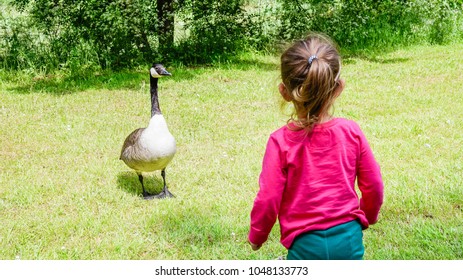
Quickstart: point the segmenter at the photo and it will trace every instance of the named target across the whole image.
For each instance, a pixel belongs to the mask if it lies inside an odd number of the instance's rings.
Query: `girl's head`
[[[298,125],[304,128],[311,128],[315,123],[320,121],[327,116],[330,108],[343,89],[344,83],[340,78],[341,61],[340,56],[334,44],[327,38],[320,35],[311,35],[305,39],[296,42],[283,53],[281,57],[281,72],[282,82],[279,87],[280,92],[285,100],[293,103],[296,111],[291,118],[296,121]]]

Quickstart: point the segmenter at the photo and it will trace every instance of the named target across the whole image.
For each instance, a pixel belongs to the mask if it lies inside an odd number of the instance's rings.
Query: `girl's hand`
[[[253,243],[249,241],[249,243],[251,246],[252,250],[256,251],[260,249],[262,246],[262,244],[258,245]]]

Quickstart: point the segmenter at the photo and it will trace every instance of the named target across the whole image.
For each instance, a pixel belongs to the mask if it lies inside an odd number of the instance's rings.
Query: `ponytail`
[[[302,128],[306,128],[310,129],[326,114],[333,103],[335,98],[334,93],[338,82],[341,64],[339,54],[333,43],[325,37],[318,35],[313,35],[301,41],[298,41],[291,47],[284,52],[281,57],[281,68],[282,80],[291,96],[296,112],[294,112],[290,120],[294,120]]]

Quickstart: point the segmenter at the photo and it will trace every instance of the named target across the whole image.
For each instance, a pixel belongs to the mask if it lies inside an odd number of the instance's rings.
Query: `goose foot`
[[[150,193],[146,192],[143,193],[143,198],[144,200],[161,199],[171,198],[175,198],[175,197],[170,191],[165,188],[160,193],[155,195]]]
[[[144,192],[143,195],[143,199],[146,200],[151,200],[157,197],[157,195],[150,194],[146,192]]]
[[[154,196],[154,198],[161,199],[171,198],[175,198],[175,196],[166,188],[164,188],[160,193]]]

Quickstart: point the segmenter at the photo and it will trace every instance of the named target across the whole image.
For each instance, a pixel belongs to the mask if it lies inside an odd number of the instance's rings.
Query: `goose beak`
[[[164,69],[162,69],[159,74],[162,76],[171,76],[172,74],[166,70]]]

